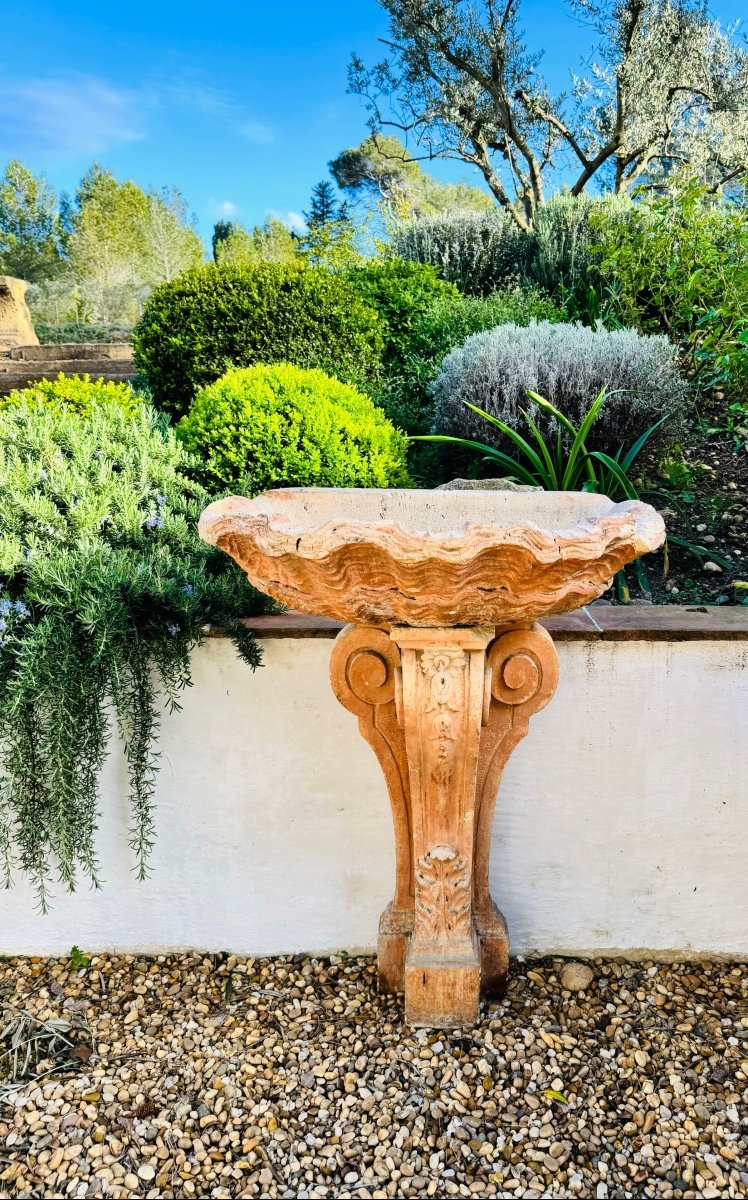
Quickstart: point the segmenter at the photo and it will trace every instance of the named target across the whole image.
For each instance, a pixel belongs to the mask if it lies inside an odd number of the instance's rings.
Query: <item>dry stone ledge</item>
[[[132,348],[128,343],[69,343],[65,344],[29,345],[15,346],[4,349],[0,346],[0,395],[6,394],[15,389],[22,388],[40,379],[55,379],[60,375],[88,374],[94,379],[116,382],[126,382],[135,375]]]

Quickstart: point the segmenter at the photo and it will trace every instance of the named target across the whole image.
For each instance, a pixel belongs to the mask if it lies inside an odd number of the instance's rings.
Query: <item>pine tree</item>
[[[336,198],[333,186],[328,180],[322,180],[313,187],[309,211],[303,213],[310,230],[319,229],[332,222],[346,219],[346,214],[342,213]]]

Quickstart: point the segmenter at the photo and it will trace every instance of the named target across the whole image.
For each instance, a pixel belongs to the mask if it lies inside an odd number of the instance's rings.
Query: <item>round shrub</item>
[[[447,303],[459,299],[459,291],[455,286],[440,279],[435,267],[417,262],[408,262],[398,258],[382,261],[374,261],[349,271],[347,276],[363,301],[378,313],[383,326],[384,340],[383,366],[387,372],[401,368],[408,350],[414,326],[420,316],[428,312],[436,302]]]
[[[529,388],[549,400],[575,423],[579,423],[597,394],[604,388],[610,395],[592,431],[589,445],[612,452],[637,436],[666,414],[670,419],[661,427],[660,445],[676,440],[687,397],[687,387],[678,370],[675,347],[663,336],[643,336],[632,330],[591,329],[580,324],[539,322],[523,327],[513,323],[475,334],[446,357],[434,386],[435,405],[432,431],[493,442],[502,434],[465,406],[467,401],[524,433],[526,428],[520,410],[528,410],[544,434],[554,428],[548,415],[530,403],[526,393]]]
[[[0,396],[0,409],[21,403],[42,404],[68,410],[79,415],[88,416],[94,407],[102,403],[116,405],[126,413],[132,415],[138,410],[142,402],[129,385],[101,379],[92,380],[88,374],[67,376],[61,373],[55,380],[43,379],[31,383],[24,388],[15,390],[4,396]]]
[[[202,460],[202,477],[213,488],[239,487],[255,495],[272,486],[384,487],[407,485],[406,437],[390,423],[382,411],[360,392],[319,370],[306,370],[287,363],[231,370],[197,395],[188,415],[180,421],[176,432],[188,450]]]
[[[416,217],[402,223],[393,235],[393,250],[403,259],[434,265],[444,280],[454,283],[463,293],[471,295],[486,295],[513,280],[525,278],[527,264],[533,252],[532,238],[521,230],[507,213],[498,208],[482,212],[471,210],[454,210],[430,216]]]
[[[230,367],[282,361],[332,371],[343,380],[360,383],[377,373],[383,344],[380,320],[345,277],[318,267],[277,263],[225,266],[213,263],[188,272],[154,290],[132,335],[136,363],[146,376],[157,405],[178,416],[186,412],[198,389],[218,379]]]
[[[626,228],[636,208],[629,196],[575,196],[561,191],[536,213],[532,255],[528,268],[529,278],[549,294],[564,295],[577,294],[584,288],[599,284],[600,228],[612,224]]]

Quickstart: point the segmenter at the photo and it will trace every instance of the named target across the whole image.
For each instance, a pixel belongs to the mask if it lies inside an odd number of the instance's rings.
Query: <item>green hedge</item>
[[[393,422],[411,434],[427,433],[430,429],[433,409],[431,389],[444,357],[474,333],[509,323],[527,325],[533,320],[562,321],[566,318],[565,310],[548,297],[533,289],[509,288],[486,297],[442,296],[414,318],[407,342],[403,344],[402,363],[395,369],[387,372],[375,394],[377,401]],[[414,450],[418,456],[424,448]]]
[[[202,461],[201,474],[208,487],[240,489],[255,494],[273,486],[386,487],[407,485],[406,455],[407,439],[373,402],[352,387],[318,370],[306,370],[287,363],[229,370],[222,378],[200,391],[187,415],[180,421],[176,431],[186,448]]]
[[[288,361],[302,367],[323,369],[348,382],[363,383],[378,373],[383,344],[382,325],[376,313],[363,302],[354,286],[343,276],[321,268],[292,264],[259,263],[251,266],[209,265],[188,272],[154,290],[132,335],[136,364],[146,376],[156,404],[176,416],[184,415],[198,389],[220,378],[229,367]]]
[[[382,323],[385,337],[383,360],[385,372],[391,373],[402,368],[412,339],[414,327],[420,318],[437,303],[447,304],[459,298],[460,293],[454,285],[441,280],[436,269],[430,265],[398,259],[373,261],[349,271],[347,276],[363,301],[377,312]]]

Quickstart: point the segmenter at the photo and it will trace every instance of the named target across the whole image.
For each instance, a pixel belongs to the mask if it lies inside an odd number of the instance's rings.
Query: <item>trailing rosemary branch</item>
[[[154,793],[158,756],[159,717],[164,699],[170,709],[178,709],[180,691],[190,683],[190,654],[209,622],[227,624],[241,656],[253,669],[259,664],[259,648],[238,619],[268,606],[227,556],[198,540],[197,518],[210,497],[189,475],[191,461],[163,422],[147,407],[128,414],[117,404],[97,403],[85,417],[59,407],[24,400],[0,412],[0,858],[8,886],[15,867],[30,876],[45,909],[53,875],[72,890],[81,875],[98,884],[95,836],[99,813],[98,781],[115,720],[121,734],[128,763],[132,811],[131,840],[138,875],[144,876],[154,836]]]

